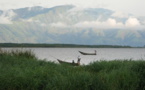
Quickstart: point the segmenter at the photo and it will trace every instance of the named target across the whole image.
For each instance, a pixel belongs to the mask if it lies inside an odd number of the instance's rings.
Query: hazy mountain
[[[72,5],[65,5],[63,6],[58,6],[50,8],[46,8],[38,6],[34,7],[30,7],[15,9],[4,11],[0,11],[0,43],[10,42],[21,43],[59,43],[80,44],[86,44],[93,45],[91,44],[104,45],[124,45],[137,46],[141,46],[145,45],[145,17],[134,17],[134,16],[130,14],[126,14],[102,8],[78,8]]]

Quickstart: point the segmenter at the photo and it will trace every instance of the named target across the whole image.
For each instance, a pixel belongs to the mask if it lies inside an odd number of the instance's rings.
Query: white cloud
[[[12,10],[7,10],[3,12],[2,16],[8,17],[11,18],[15,17],[17,14]]]
[[[12,21],[7,17],[0,16],[0,24],[12,24]]]
[[[55,23],[51,23],[50,26],[55,27],[63,28],[68,27],[65,23],[61,22],[57,22]]]
[[[121,22],[116,22],[116,20],[111,18],[109,18],[106,23],[105,21],[105,24],[107,24],[112,27],[116,27],[114,28],[118,27],[122,27],[123,25],[123,23]]]
[[[11,21],[14,16],[15,18],[16,14],[17,13],[15,13],[11,10],[7,10],[3,12],[0,17],[0,24],[12,24],[12,21]]]
[[[110,18],[105,21],[98,21],[100,20],[92,21],[88,21],[80,22],[74,25],[74,27],[85,28],[92,28],[103,29],[101,30],[106,29],[116,29],[114,28],[119,29],[127,29],[134,30],[145,29],[145,26],[140,24],[139,20],[136,18],[130,17],[124,22],[126,23],[121,22],[117,22],[115,19],[111,18]]]
[[[62,28],[93,28],[102,30],[113,29],[120,29],[125,30],[123,29],[132,30],[136,30],[145,29],[145,26],[140,24],[139,20],[138,19],[133,17],[129,17],[125,22],[126,23],[121,22],[117,22],[115,19],[111,18],[110,18],[105,21],[99,21],[99,19],[98,19],[94,21],[85,21],[79,22],[73,25],[69,25],[63,22],[59,22],[53,23],[50,24],[51,27]]]
[[[110,18],[107,20],[102,22],[98,20],[94,21],[86,21],[78,23],[74,25],[75,27],[86,28],[96,28],[103,29],[114,28],[118,28],[123,27],[123,23],[121,22],[116,22],[116,20],[111,18]]]
[[[137,18],[129,17],[125,24],[127,27],[133,27],[140,26],[140,23],[138,19]]]

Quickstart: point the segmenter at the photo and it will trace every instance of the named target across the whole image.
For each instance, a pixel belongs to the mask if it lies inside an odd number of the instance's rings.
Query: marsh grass
[[[33,59],[36,58],[35,54],[31,51],[33,50],[25,50],[21,49],[11,50],[4,50],[0,49],[0,55],[2,56],[6,55],[6,56],[10,55],[8,56],[20,57],[33,58]]]
[[[145,61],[141,60],[140,61],[126,60],[101,61],[97,61],[89,64],[90,65],[84,65],[76,67],[65,65],[56,64],[56,63],[48,61],[42,60],[37,59],[33,52],[31,50],[25,51],[17,51],[11,50],[13,51],[8,51],[0,50],[0,89],[3,90],[145,90],[145,77],[144,79],[145,73]]]

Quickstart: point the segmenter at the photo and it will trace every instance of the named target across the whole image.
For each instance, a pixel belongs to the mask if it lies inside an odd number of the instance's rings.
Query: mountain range
[[[0,43],[51,43],[72,44],[95,45],[119,45],[140,46],[144,46],[145,44],[145,17],[136,17],[131,14],[127,14],[103,8],[81,8],[71,5],[64,5],[60,6],[56,6],[51,8],[40,7],[40,6],[21,8],[17,9],[4,10],[0,10]]]

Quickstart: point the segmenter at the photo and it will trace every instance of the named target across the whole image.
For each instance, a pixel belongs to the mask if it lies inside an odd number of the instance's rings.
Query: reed
[[[36,58],[35,54],[31,51],[33,50],[25,50],[21,49],[11,50],[6,50],[0,49],[0,54],[1,56],[8,55],[17,57],[21,57],[32,58]]]
[[[145,73],[145,61],[141,60],[137,61],[129,60],[125,60],[101,61],[97,61],[89,64],[76,67],[64,65],[62,65],[49,61],[44,60],[40,60],[36,58],[32,51],[8,51],[0,50],[0,88],[3,90],[144,90],[145,88],[145,77],[144,79]]]

